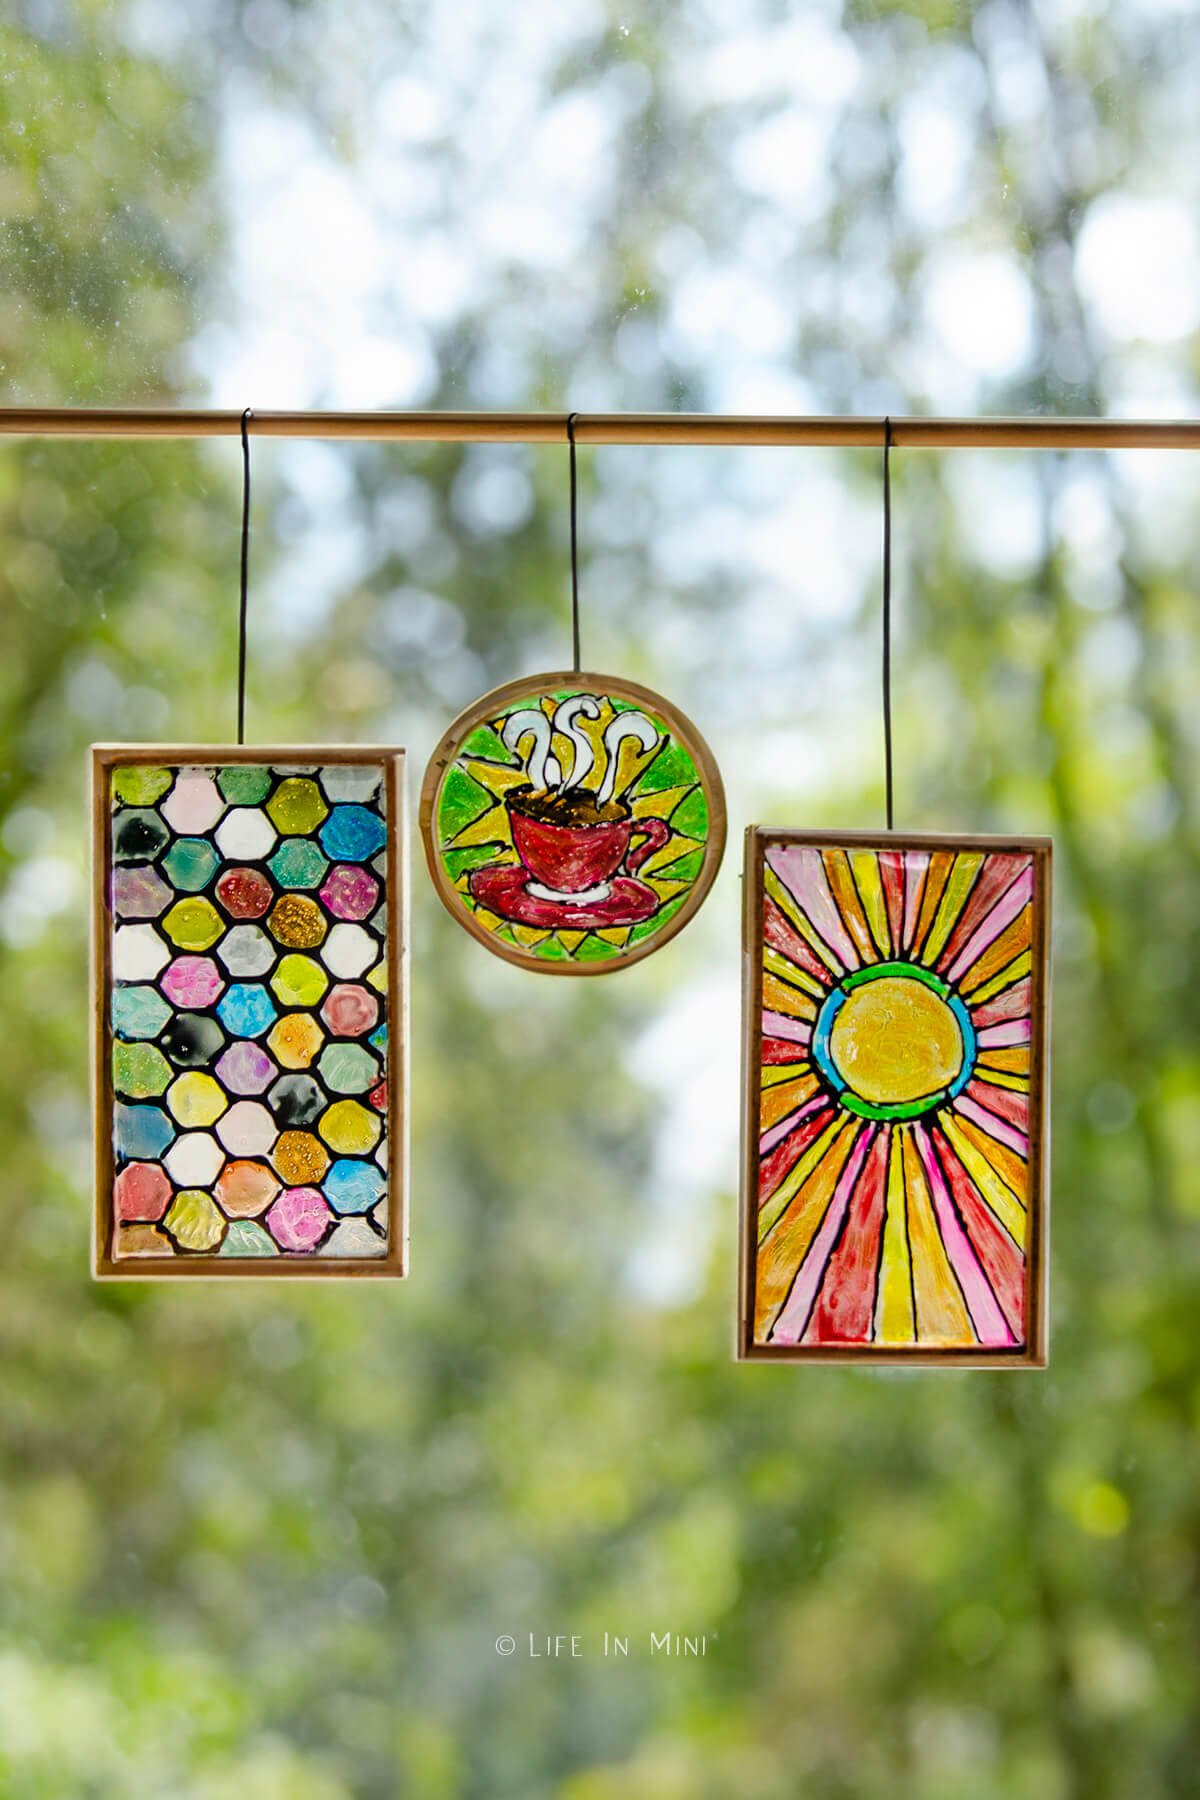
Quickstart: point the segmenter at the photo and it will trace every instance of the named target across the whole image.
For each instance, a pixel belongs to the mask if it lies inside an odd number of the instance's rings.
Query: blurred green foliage
[[[93,737],[227,740],[232,722],[237,500],[235,446],[14,441],[0,454],[0,783],[3,1203],[0,1222],[0,1789],[14,1800],[382,1800],[386,1796],[673,1800],[1050,1800],[1191,1794],[1197,1765],[1200,1061],[1196,1036],[1195,547],[1148,531],[1122,470],[1087,462],[1103,554],[1080,560],[1071,458],[1027,459],[1041,545],[1023,567],[973,548],[954,459],[899,459],[897,504],[907,612],[898,696],[904,822],[1054,830],[1057,846],[1051,1369],[1045,1376],[739,1368],[731,1362],[735,1212],[732,1160],[674,1209],[658,1149],[672,1073],[636,1046],[657,1016],[737,962],[735,868],[679,944],[613,982],[540,984],[489,959],[444,917],[415,866],[413,1279],[403,1288],[90,1284],[84,750]],[[363,148],[312,49],[338,8],[215,5],[194,21],[195,55],[157,53],[144,6],[19,5],[0,29],[4,283],[0,335],[9,401],[190,399],[189,347],[211,304],[231,177],[217,155],[224,78],[290,92],[352,160]],[[833,188],[798,251],[805,282],[838,281],[873,231],[899,295],[938,246],[889,212],[892,109],[937,53],[976,85],[973,232],[1010,234],[1031,290],[1034,342],[1020,377],[984,397],[1009,409],[1100,408],[1112,397],[1113,354],[1092,341],[1069,256],[1082,204],[1147,143],[1137,80],[1157,81],[1189,44],[1137,34],[1136,8],[1075,9],[1055,59],[1038,42],[1033,9],[997,4],[826,8],[864,74],[833,141]],[[306,529],[266,457],[255,545],[252,735],[430,741],[458,698],[558,652],[563,626],[562,458],[531,457],[532,503],[509,527],[464,526],[464,495],[487,465],[457,446],[348,452],[345,510],[367,547],[359,574],[299,624],[269,578]],[[656,5],[635,30],[599,8],[548,84],[546,100],[636,62],[646,72],[585,271],[598,317],[663,319],[671,296],[656,253],[674,218],[731,238],[757,211],[725,168],[739,126],[770,110],[752,88],[687,124],[668,76],[721,53],[720,9]],[[752,756],[763,719],[832,734],[797,638],[785,687],[739,687],[736,576],[680,581],[694,635],[673,626],[746,816],[856,823],[878,816],[878,790],[835,776],[815,804],[801,768]],[[817,325],[796,270],[793,365],[824,408],[920,405],[917,304]],[[487,404],[488,313],[538,332],[513,270],[445,325],[431,405]],[[1004,50],[1042,57],[1046,131],[1008,135],[996,119]],[[707,403],[717,373],[674,348],[613,404]],[[692,701],[652,652],[638,605],[615,606],[595,631],[625,670]],[[564,403],[555,357],[602,370],[607,344],[584,323],[524,372],[528,405]],[[665,1295],[636,1275],[637,1251],[663,1227],[698,1282]],[[650,530],[644,469],[619,491],[586,466],[587,502]],[[873,659],[874,584],[843,631],[864,667]],[[704,1658],[650,1656],[650,1632],[705,1636]],[[530,1661],[529,1635],[580,1634],[581,1657]],[[728,1008],[699,1048],[736,1081]],[[837,475],[874,505],[876,460],[846,458]],[[1091,164],[1059,132],[1094,103]],[[602,1656],[605,1631],[630,1639],[629,1661]],[[420,14],[404,9],[396,39],[420,38]]]

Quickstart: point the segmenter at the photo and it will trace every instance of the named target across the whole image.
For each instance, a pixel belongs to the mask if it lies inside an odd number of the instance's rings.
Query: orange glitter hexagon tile
[[[94,1268],[97,1276],[405,1274],[406,1264],[406,917],[403,750],[93,746],[95,1053],[97,1202]]]

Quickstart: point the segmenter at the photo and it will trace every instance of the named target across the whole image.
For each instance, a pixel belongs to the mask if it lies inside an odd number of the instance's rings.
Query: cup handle
[[[629,873],[635,873],[655,851],[667,843],[671,835],[671,827],[665,820],[652,816],[635,819],[633,826],[633,835],[645,836],[646,841],[630,852],[626,859],[626,867]]]

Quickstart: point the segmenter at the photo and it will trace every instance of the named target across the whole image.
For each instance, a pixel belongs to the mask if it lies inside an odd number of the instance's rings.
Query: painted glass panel
[[[355,760],[292,760],[305,752],[255,752],[255,762],[214,750],[203,761],[133,760],[105,751],[96,768],[102,995],[97,1272],[222,1271],[247,1260],[268,1274],[302,1262],[318,1273],[349,1262],[400,1271],[402,1228],[392,1186],[397,1139],[394,972],[400,967],[392,920],[400,895],[397,852],[400,765],[395,754],[355,753]]]
[[[753,957],[746,1129],[753,1133],[745,1198],[744,1353],[837,1354],[1043,1359],[1040,1291],[1047,844],[1000,840],[846,840],[753,831],[749,837],[748,926]]]
[[[459,922],[497,954],[543,972],[593,975],[637,960],[670,939],[700,905],[719,866],[725,835],[724,796],[716,764],[695,727],[663,699],[634,684],[590,674],[532,676],[486,695],[452,724],[431,762],[422,797],[422,826],[431,874],[442,900]]]

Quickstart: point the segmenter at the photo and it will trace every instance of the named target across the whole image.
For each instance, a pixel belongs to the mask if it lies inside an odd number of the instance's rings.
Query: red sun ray
[[[979,1079],[973,1079],[968,1084],[966,1091],[980,1106],[992,1112],[1024,1132],[1028,1133],[1028,1094],[997,1086]]]
[[[881,1238],[885,1210],[886,1182],[891,1127],[885,1127],[875,1140],[851,1198],[844,1231],[832,1251],[802,1343],[861,1344],[872,1340]]]
[[[904,856],[900,852],[882,851],[877,854],[889,928],[893,956],[901,954],[905,900]]]
[[[764,896],[763,928],[765,940],[793,964],[821,982],[823,988],[828,988],[831,980],[830,972],[800,935],[794,930],[777,904],[770,896]]]

